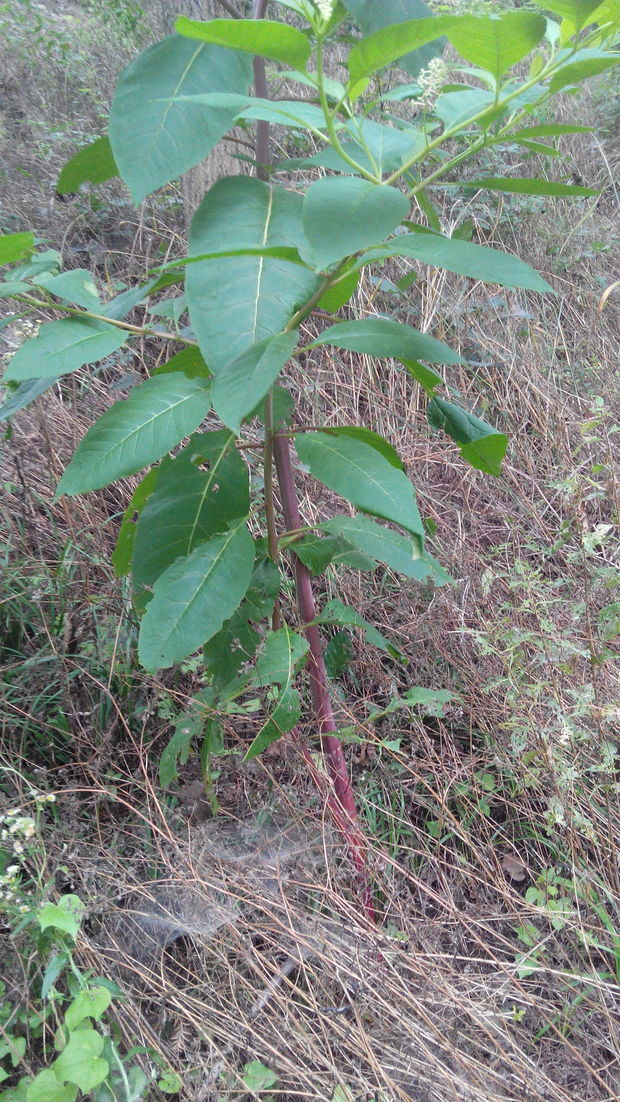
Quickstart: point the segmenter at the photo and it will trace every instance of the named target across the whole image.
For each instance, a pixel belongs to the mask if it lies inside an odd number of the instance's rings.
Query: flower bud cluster
[[[427,68],[420,71],[417,78],[417,83],[422,91],[421,100],[424,107],[428,110],[433,104],[447,80],[449,73],[449,69],[444,59],[440,57],[435,57],[430,60]]]
[[[326,22],[331,18],[335,5],[335,0],[314,0],[314,4],[316,9],[319,13],[324,21]]]

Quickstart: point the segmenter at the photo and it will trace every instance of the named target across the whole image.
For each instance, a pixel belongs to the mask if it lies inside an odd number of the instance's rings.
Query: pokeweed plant
[[[192,221],[187,257],[151,271],[149,280],[104,303],[88,270],[62,271],[54,250],[36,251],[31,233],[0,237],[0,263],[13,265],[0,293],[16,299],[19,316],[53,306],[62,317],[45,323],[14,355],[2,380],[12,388],[0,415],[5,420],[64,375],[113,354],[139,336],[178,351],[102,415],[86,434],[61,478],[56,496],[86,493],[146,469],[128,504],[113,557],[117,575],[131,574],[135,607],[140,616],[139,659],[148,671],[169,667],[201,652],[206,684],[178,726],[162,763],[162,780],[170,780],[193,740],[203,737],[202,763],[223,744],[219,716],[246,708],[248,696],[265,691],[269,712],[246,754],[250,759],[297,725],[303,711],[297,675],[306,667],[315,722],[331,777],[331,805],[361,870],[364,866],[363,841],[330,698],[319,631],[321,624],[362,626],[372,642],[396,655],[396,649],[354,611],[336,599],[317,612],[311,577],[338,563],[373,572],[381,563],[413,580],[446,581],[447,575],[425,548],[425,530],[404,465],[391,443],[366,426],[319,427],[302,424],[295,416],[295,358],[323,345],[393,361],[425,391],[429,424],[451,436],[472,467],[499,476],[506,437],[453,400],[438,367],[463,361],[446,343],[382,313],[348,321],[339,314],[355,292],[361,270],[396,256],[510,288],[551,292],[544,278],[516,256],[443,233],[432,190],[460,186],[456,170],[483,150],[511,141],[525,154],[555,155],[554,138],[586,127],[540,122],[541,110],[553,96],[620,62],[615,46],[620,22],[619,0],[535,0],[551,17],[530,9],[487,15],[435,15],[419,0],[281,0],[288,22],[266,18],[267,0],[256,0],[251,20],[227,1],[227,17],[204,22],[178,17],[175,34],[148,48],[121,75],[111,110],[109,133],[78,152],[63,168],[58,186],[61,193],[120,174],[137,204],[197,164],[237,125],[253,135],[253,174],[222,178],[208,190]],[[305,524],[298,507],[292,448],[303,468],[353,507],[319,524]],[[468,186],[516,194],[583,197],[597,192],[537,176],[467,179]],[[271,162],[269,126],[276,126],[317,150],[301,158]],[[154,308],[159,323],[139,327],[125,320],[132,309],[163,289],[183,285],[183,293]],[[283,594],[282,554],[293,563],[298,610],[296,621]],[[346,55],[342,80],[326,75],[333,46]],[[262,489],[250,493],[250,465],[254,448],[262,465]],[[289,98],[268,98],[269,76],[299,92]],[[447,40],[464,61],[447,65],[442,56]],[[307,747],[301,746],[308,768],[325,784]],[[186,307],[190,325],[179,325]]]

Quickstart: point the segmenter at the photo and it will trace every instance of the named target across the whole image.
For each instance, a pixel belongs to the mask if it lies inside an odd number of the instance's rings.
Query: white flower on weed
[[[16,864],[15,865],[11,865],[6,868],[5,873],[5,877],[11,878],[15,876],[20,870],[20,866]]]
[[[22,844],[19,840],[14,840],[13,845],[13,850],[15,854],[24,854],[24,848]]]
[[[330,19],[335,7],[336,0],[314,0],[315,7],[321,16],[323,20],[327,22]]]
[[[449,74],[449,69],[444,59],[440,57],[435,57],[430,60],[428,67],[420,71],[417,78],[417,82],[422,91],[421,101],[426,108],[430,108],[446,82]]]
[[[18,909],[20,913],[24,914],[29,912],[30,908],[29,906],[24,904],[25,905],[20,905]]]

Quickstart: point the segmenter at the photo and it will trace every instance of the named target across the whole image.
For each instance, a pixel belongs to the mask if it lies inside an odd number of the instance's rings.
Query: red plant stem
[[[299,612],[309,646],[308,670],[313,708],[318,721],[322,749],[333,785],[336,799],[329,800],[332,813],[350,848],[354,864],[362,879],[365,910],[368,918],[374,923],[375,918],[366,860],[366,842],[359,825],[354,795],[341,742],[335,735],[336,727],[328,684],[321,640],[317,625],[313,623],[316,612],[310,572],[292,551]],[[276,435],[273,442],[275,461],[285,523],[288,531],[302,527],[291,459],[289,439]],[[312,760],[304,747],[306,763]]]
[[[341,742],[335,735],[336,727],[328,684],[321,640],[317,625],[313,624],[316,614],[310,572],[292,551],[295,573],[297,599],[300,616],[309,646],[308,668],[313,709],[318,722],[322,749],[333,786],[334,796],[327,795],[328,802],[336,823],[348,844],[355,867],[361,877],[365,912],[370,922],[375,925],[375,916],[366,858],[366,841],[359,824],[353,791]],[[302,527],[291,459],[289,439],[273,433],[274,425],[269,426],[286,528],[293,531]],[[269,156],[269,123],[258,121],[256,137],[256,176],[264,180],[268,178]],[[255,95],[267,99],[268,91],[264,59],[257,56],[253,58]],[[320,776],[307,747],[302,746],[302,755],[316,783],[321,789]],[[268,0],[253,0],[253,19],[264,18]]]

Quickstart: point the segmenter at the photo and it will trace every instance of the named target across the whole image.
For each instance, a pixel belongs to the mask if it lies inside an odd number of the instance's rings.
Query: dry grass
[[[355,663],[337,685],[339,714],[365,737],[347,749],[365,825],[380,923],[370,931],[361,920],[355,876],[290,740],[259,763],[238,764],[248,736],[231,722],[215,786],[222,813],[215,829],[199,799],[190,807],[198,770],[190,761],[171,797],[156,790],[156,764],[174,717],[200,682],[191,671],[160,682],[136,672],[133,656],[135,626],[122,589],[104,565],[128,491],[123,486],[63,504],[51,503],[58,472],[95,414],[117,397],[110,387],[127,368],[115,363],[87,384],[66,380],[18,418],[1,460],[6,542],[2,617],[6,662],[0,769],[6,800],[25,805],[22,776],[58,793],[58,818],[43,834],[46,869],[86,900],[89,918],[78,947],[79,965],[116,978],[130,994],[114,1011],[127,1048],[140,1042],[181,1073],[183,1099],[256,1098],[243,1082],[245,1064],[258,1058],[279,1076],[269,1094],[282,1099],[414,1099],[420,1102],[584,1102],[617,1099],[620,984],[617,641],[603,638],[599,611],[618,597],[616,548],[601,526],[617,523],[617,295],[599,312],[601,294],[614,278],[616,145],[585,135],[566,142],[571,169],[603,193],[579,208],[558,202],[528,211],[519,203],[464,202],[445,211],[446,224],[472,216],[477,240],[509,248],[538,268],[559,292],[556,298],[501,291],[431,270],[421,270],[398,316],[460,348],[470,364],[450,369],[448,381],[468,406],[511,434],[503,478],[495,481],[465,467],[456,448],[427,430],[421,397],[403,372],[360,356],[318,354],[296,369],[301,388],[300,418],[316,424],[360,422],[388,435],[407,463],[425,515],[436,524],[430,547],[452,572],[456,584],[437,591],[406,586],[397,577],[350,574],[321,583],[327,595],[347,599],[406,651],[408,666],[382,659],[359,639]],[[110,950],[106,914],[125,907],[136,889],[162,903],[153,879],[166,880],[168,897],[192,902],[172,918],[184,928],[165,947],[138,955],[125,940],[116,954]],[[133,219],[126,241],[110,245],[106,226],[96,223],[101,277],[144,273],[173,215],[154,206]],[[306,845],[283,860],[234,860],[221,839],[220,821],[238,838],[264,806]],[[22,225],[33,223],[69,249],[84,236],[82,214],[69,204],[36,214],[38,190],[30,184],[18,202],[3,200]],[[457,696],[441,718],[404,710],[370,723],[369,705],[382,708],[412,684],[452,689]],[[327,490],[300,480],[303,510],[310,523],[342,507]],[[365,278],[351,308],[354,316],[391,309],[393,300]],[[600,120],[607,84],[580,99],[581,119]],[[28,999],[24,978],[7,952],[10,996]],[[136,350],[139,371],[154,367],[149,349]],[[213,928],[213,907],[228,917]],[[574,99],[560,107],[573,120]]]

